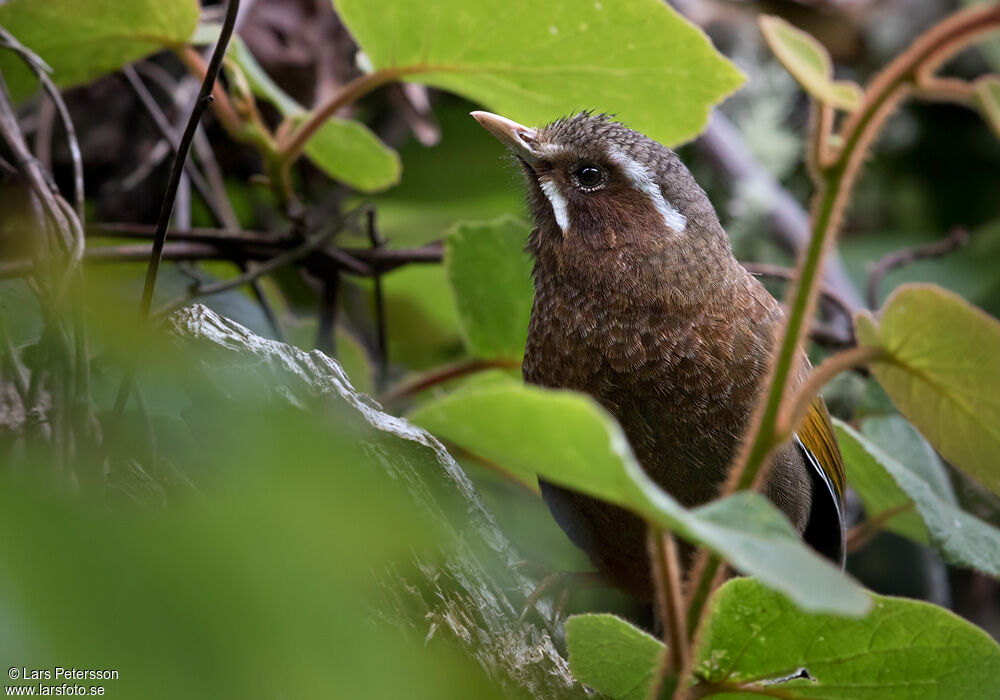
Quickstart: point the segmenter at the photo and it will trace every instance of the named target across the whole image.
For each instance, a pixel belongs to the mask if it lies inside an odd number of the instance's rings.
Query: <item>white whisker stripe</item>
[[[667,226],[680,233],[685,230],[687,221],[685,216],[683,215],[665,199],[659,186],[655,181],[648,168],[618,148],[613,148],[609,150],[609,158],[622,168],[625,175],[632,183],[635,189],[644,193],[649,197],[655,207],[661,214]]]
[[[564,234],[568,231],[569,227],[568,201],[559,189],[558,185],[550,178],[541,178],[539,184],[543,192],[550,201],[556,221],[560,228]]]

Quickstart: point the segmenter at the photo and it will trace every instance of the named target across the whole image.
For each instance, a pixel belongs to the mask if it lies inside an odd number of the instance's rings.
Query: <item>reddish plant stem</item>
[[[817,186],[811,217],[813,222],[811,240],[800,261],[798,278],[789,293],[789,313],[773,354],[766,395],[761,398],[721,495],[725,497],[737,491],[759,486],[765,476],[769,455],[782,444],[777,426],[783,403],[789,390],[789,380],[796,368],[798,354],[819,293],[819,274],[839,228],[850,193],[869,147],[892,110],[919,86],[933,79],[931,73],[947,59],[985,34],[1000,28],[1000,5],[993,4],[960,11],[933,27],[875,77],[867,88],[863,105],[849,116],[841,130],[840,147],[833,162],[826,166],[817,162],[812,173]],[[704,565],[710,555],[702,551],[694,569],[703,571],[702,577],[712,575],[711,568]],[[709,607],[704,603],[697,613],[696,630],[702,629]],[[705,581],[700,580],[696,587],[701,588]]]
[[[518,369],[521,365],[520,360],[506,358],[494,359],[480,359],[476,358],[437,368],[412,379],[395,387],[379,399],[384,403],[391,404],[448,381],[488,369]]]

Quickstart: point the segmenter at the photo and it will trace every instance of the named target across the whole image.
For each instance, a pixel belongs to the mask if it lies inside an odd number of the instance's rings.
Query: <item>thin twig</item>
[[[52,224],[59,236],[59,240],[69,257],[67,270],[72,269],[82,256],[82,239],[78,240],[75,232],[76,226],[68,220],[57,202],[58,194],[50,180],[28,148],[17,122],[15,111],[7,95],[6,87],[0,74],[0,136],[7,144],[16,165],[43,208],[46,220]]]
[[[782,279],[788,281],[794,281],[797,273],[793,269],[770,263],[752,262],[745,262],[741,261],[741,265],[751,274]],[[824,284],[820,287],[820,293],[832,303],[844,316],[850,322],[857,307],[842,296],[834,289]]]
[[[336,321],[338,313],[338,308],[340,285],[340,276],[337,272],[321,281],[321,286],[317,333],[315,343],[315,347],[329,356],[336,356]]]
[[[518,369],[521,365],[521,361],[513,359],[480,359],[476,358],[459,362],[434,369],[398,385],[380,398],[381,402],[388,405],[417,394],[427,389],[463,376],[490,369]]]
[[[848,349],[829,356],[810,372],[807,378],[787,401],[783,402],[782,409],[776,424],[777,440],[783,442],[789,439],[802,421],[811,404],[826,384],[841,372],[868,364],[885,356],[884,348],[877,347],[861,346]]]
[[[416,65],[385,69],[361,75],[345,85],[322,104],[309,112],[308,118],[299,125],[279,144],[282,154],[283,163],[288,166],[300,156],[308,142],[323,125],[342,108],[351,104],[379,87],[396,81],[408,74],[429,71],[427,66]]]
[[[25,378],[26,374],[17,356],[8,332],[8,327],[5,316],[0,312],[0,351],[12,377],[13,382],[26,412],[29,408],[27,404],[28,390],[28,385]]]
[[[647,540],[658,612],[663,630],[666,653],[657,668],[647,691],[646,700],[657,700],[661,693],[664,682],[670,671],[678,674],[687,667],[690,652],[686,628],[686,615],[681,587],[681,575],[676,541],[671,534],[656,527],[649,526]]]
[[[149,116],[162,138],[164,138],[176,157],[180,144],[178,136],[170,122],[132,66],[127,64],[122,70],[122,74],[128,84]],[[183,165],[185,173],[190,177],[192,183],[216,220],[228,226],[227,219],[215,197],[215,193],[201,172],[192,160],[185,158]]]
[[[266,319],[274,334],[274,338],[280,342],[286,342],[286,338],[285,333],[279,318],[266,294],[262,285],[260,279],[253,279],[249,281],[249,285]],[[240,262],[239,265],[243,273],[256,270],[245,262]]]
[[[283,241],[296,241],[291,236],[260,231],[250,231],[239,228],[226,228],[222,229],[198,227],[188,229],[170,229],[167,236],[172,240],[189,241],[230,245],[264,245],[279,244]],[[151,225],[113,222],[115,223],[95,223],[87,226],[87,236],[147,239],[154,238],[156,234],[156,227]]]
[[[841,147],[829,169],[816,173],[817,189],[813,211],[813,236],[799,264],[799,278],[789,294],[788,313],[771,362],[766,391],[756,409],[747,434],[734,461],[722,495],[726,496],[760,482],[759,473],[766,470],[769,456],[779,445],[775,428],[782,402],[788,392],[788,380],[795,370],[803,338],[819,292],[818,275],[836,236],[852,189],[868,149],[893,109],[909,94],[921,78],[955,53],[986,33],[1000,29],[1000,5],[982,5],[957,12],[928,31],[892,62],[867,88],[864,104],[848,116],[840,134]]]
[[[51,101],[55,106],[64,130],[73,168],[74,188],[74,209],[79,220],[84,221],[84,177],[81,151],[73,122],[61,94],[48,75],[51,70],[36,54],[22,44],[0,25],[0,39],[5,47],[17,53],[34,73]]]
[[[332,227],[315,234],[294,248],[278,255],[250,269],[234,278],[197,286],[186,294],[164,305],[155,312],[154,316],[160,317],[186,305],[195,299],[228,291],[250,283],[270,273],[303,257],[316,248],[333,235],[339,231],[339,227]]]
[[[902,249],[891,252],[879,259],[872,267],[869,273],[866,286],[866,297],[869,308],[874,309],[878,307],[878,296],[879,287],[886,274],[893,270],[907,266],[918,260],[940,258],[966,245],[970,239],[966,228],[958,226],[953,228],[947,236],[937,241],[925,245]]]
[[[199,123],[193,143],[194,158],[201,164],[205,179],[213,196],[218,210],[215,214],[223,226],[230,229],[240,229],[238,220],[226,190],[222,172],[217,161],[203,124]],[[157,87],[180,110],[187,104],[187,95],[197,89],[198,81],[193,76],[187,75],[181,80],[175,80],[171,74],[157,64],[147,61],[135,65],[136,72],[142,74]],[[246,0],[244,0],[240,12],[240,16],[244,15]]]
[[[382,277],[381,271],[376,268],[373,278],[374,306],[376,330],[376,349],[377,353],[375,387],[378,393],[384,389],[387,376],[388,356],[387,326]],[[368,212],[366,218],[366,230],[373,251],[381,248],[384,242],[378,234],[375,222],[375,211],[372,207]]]
[[[841,130],[836,161],[827,169],[814,174],[818,191],[814,199],[811,240],[800,260],[798,278],[789,295],[788,315],[772,357],[766,390],[760,400],[722,490],[723,497],[761,482],[768,463],[768,457],[780,444],[775,428],[788,390],[787,384],[797,366],[802,340],[818,296],[820,272],[831,249],[852,189],[868,149],[893,109],[924,79],[945,60],[986,33],[1000,28],[1000,5],[983,5],[960,11],[935,26],[918,39],[868,85],[863,106],[848,116]],[[698,615],[700,628],[704,621],[707,607],[703,605]],[[704,560],[708,553],[701,553],[698,558]]]
[[[228,0],[226,16],[198,95],[179,143],[171,168],[166,189],[157,222],[157,228],[148,265],[139,311],[140,319],[145,320],[149,315],[159,267],[177,191],[198,122],[212,100],[211,94],[231,36],[239,6],[239,0]],[[128,399],[134,380],[135,367],[133,362],[126,370],[119,388],[101,450],[100,464],[106,459],[119,421]]]
[[[767,202],[767,231],[787,250],[797,253],[807,247],[810,236],[810,223],[808,213],[789,191],[783,187],[757,158],[736,128],[720,111],[714,110],[707,127],[694,143],[695,148],[712,162],[717,171],[733,186],[745,186],[764,193],[763,201]],[[824,270],[823,277],[826,288],[837,293],[838,297],[846,302],[853,313],[862,307],[862,300],[836,252],[832,251]]]
[[[847,532],[845,549],[849,553],[855,552],[863,546],[882,530],[889,521],[896,516],[914,507],[914,501],[909,501],[903,504],[887,509],[857,524]]]
[[[265,261],[288,250],[287,244],[261,243],[236,247],[222,243],[217,244],[194,241],[165,243],[160,259],[178,261],[219,260],[235,261],[250,260]],[[334,248],[312,250],[304,260],[304,265],[321,271],[338,270],[362,277],[374,275],[372,266],[354,257],[352,253]],[[104,246],[87,249],[84,258],[87,262],[106,263],[148,261],[151,248],[147,245],[127,245],[123,246]],[[25,276],[33,273],[40,263],[35,259],[17,259],[0,262],[0,279]]]
[[[42,99],[36,113],[37,125],[34,136],[34,147],[35,155],[44,170],[52,173],[52,145],[53,129],[56,113],[55,106],[51,101]]]

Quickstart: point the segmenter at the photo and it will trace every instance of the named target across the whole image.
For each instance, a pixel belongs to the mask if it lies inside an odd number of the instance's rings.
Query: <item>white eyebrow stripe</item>
[[[564,234],[567,233],[570,224],[568,210],[568,202],[553,179],[546,177],[539,180],[540,188],[549,200],[557,223]]]
[[[649,197],[655,207],[661,214],[667,226],[678,232],[683,232],[686,228],[687,218],[665,199],[660,188],[653,178],[648,168],[618,148],[610,148],[608,154],[610,159],[622,168],[625,175],[632,183],[635,189],[644,193]]]

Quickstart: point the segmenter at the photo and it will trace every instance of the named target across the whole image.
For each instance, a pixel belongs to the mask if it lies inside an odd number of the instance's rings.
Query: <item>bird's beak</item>
[[[539,145],[535,129],[520,124],[504,117],[486,111],[474,111],[469,113],[488,131],[497,139],[530,165],[534,166],[540,158]]]

